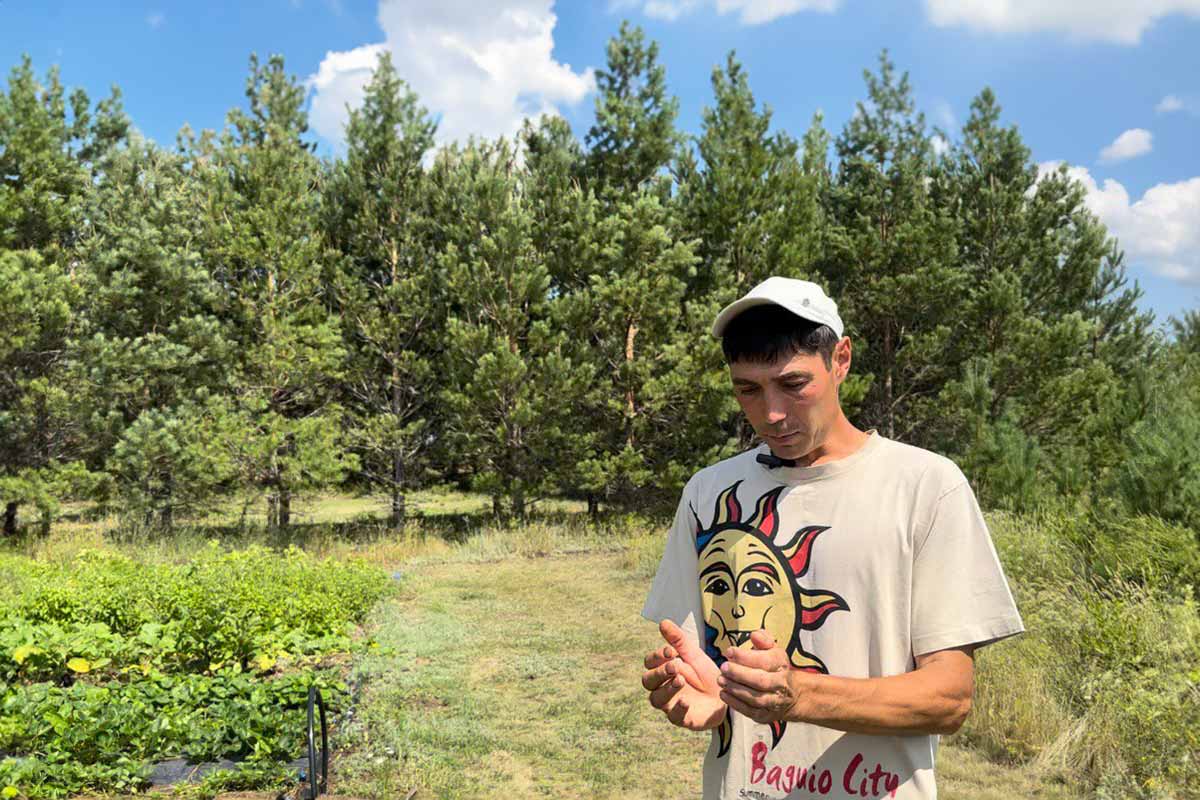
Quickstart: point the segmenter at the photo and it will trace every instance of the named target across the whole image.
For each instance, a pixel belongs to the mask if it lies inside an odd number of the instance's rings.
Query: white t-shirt
[[[959,468],[948,458],[871,433],[864,445],[845,458],[811,467],[770,468],[756,462],[756,454],[769,452],[766,444],[700,471],[686,484],[663,557],[641,614],[654,622],[670,617],[722,664],[720,652],[732,644],[750,648],[749,633],[764,627],[788,653],[793,667],[837,676],[863,678],[898,675],[915,669],[915,656],[968,644],[979,646],[1019,633],[1024,629],[973,492]],[[903,800],[935,799],[934,769],[937,735],[883,736],[846,733],[805,723],[760,725],[732,711],[714,736],[704,760],[704,800],[761,800],[781,798],[899,798]]]

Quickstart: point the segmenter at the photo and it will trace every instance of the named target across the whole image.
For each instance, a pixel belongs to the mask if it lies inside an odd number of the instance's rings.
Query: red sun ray
[[[815,630],[821,626],[830,613],[837,610],[848,610],[848,606],[842,598],[835,595],[832,598],[812,608],[803,608],[801,623],[803,628],[807,630]]]
[[[752,522],[765,539],[772,541],[779,526],[779,517],[777,507],[778,499],[784,487],[779,487],[761,496],[759,500]]]
[[[781,739],[786,728],[786,723],[782,721],[772,721],[770,725],[772,736],[772,750],[776,747]]]
[[[782,548],[785,553],[795,548],[793,553],[788,557],[788,561],[796,578],[806,575],[809,564],[812,545],[817,535],[824,531],[829,529],[829,526],[818,526],[808,526],[799,530],[792,542]]]
[[[728,516],[728,521],[733,522],[740,522],[742,511],[741,507],[735,492],[730,492],[726,499],[726,508]]]

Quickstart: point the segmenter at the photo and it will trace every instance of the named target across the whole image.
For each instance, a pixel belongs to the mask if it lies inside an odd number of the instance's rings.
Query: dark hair
[[[801,352],[821,355],[826,367],[831,369],[833,352],[839,338],[829,326],[801,318],[779,305],[771,304],[752,307],[739,314],[729,322],[722,335],[722,347],[727,364],[742,361],[754,363],[770,363],[782,357],[787,358]]]

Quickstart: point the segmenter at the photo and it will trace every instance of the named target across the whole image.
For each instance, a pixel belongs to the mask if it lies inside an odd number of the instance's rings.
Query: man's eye
[[[715,595],[722,595],[728,592],[730,588],[727,582],[723,579],[718,578],[708,583],[706,587],[706,591]]]
[[[785,388],[791,391],[794,391],[802,389],[808,385],[807,382],[794,382],[784,384]]]
[[[758,389],[757,387],[747,387],[739,389],[738,394],[745,396],[751,395],[757,393]]]
[[[760,579],[751,579],[745,585],[743,591],[747,594],[753,596],[763,596],[773,594],[769,585]]]

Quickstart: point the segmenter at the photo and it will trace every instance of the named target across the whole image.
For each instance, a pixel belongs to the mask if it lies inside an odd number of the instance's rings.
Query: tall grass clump
[[[1113,517],[1050,511],[1035,516],[994,515],[990,527],[1028,631],[1022,638],[979,652],[974,710],[958,737],[1002,761],[1036,764],[1080,786],[1086,794],[1100,797],[1177,798],[1200,796],[1200,619],[1193,591],[1200,568],[1200,550],[1194,530],[1149,516]]]

